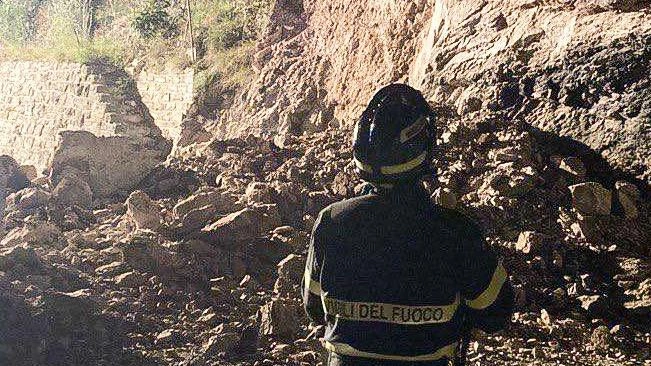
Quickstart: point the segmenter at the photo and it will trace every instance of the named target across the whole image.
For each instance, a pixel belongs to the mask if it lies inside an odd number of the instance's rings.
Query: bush
[[[214,0],[198,5],[195,11],[195,16],[194,23],[197,28],[203,28],[207,37],[207,43],[208,47],[217,50],[228,49],[245,42],[257,38],[266,24],[270,4],[270,0],[255,0],[251,1],[233,0]]]
[[[0,0],[0,43],[13,44],[20,44],[26,41],[33,35],[35,26],[33,20],[37,10],[44,0]]]
[[[149,0],[145,7],[138,12],[135,17],[132,24],[142,37],[146,39],[150,39],[159,36],[163,38],[168,39],[178,36],[180,32],[178,25],[178,17],[172,16],[168,10],[171,4],[169,0]]]

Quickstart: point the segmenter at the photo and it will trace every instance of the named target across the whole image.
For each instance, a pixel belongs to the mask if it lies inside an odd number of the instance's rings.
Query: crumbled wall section
[[[157,126],[161,128],[163,135],[167,138],[176,141],[180,135],[181,125],[183,118],[193,101],[194,72],[190,69],[182,70],[167,69],[163,71],[142,70],[135,78],[137,82],[138,89],[142,97],[143,102],[148,106],[150,112],[154,118]]]
[[[146,107],[141,100],[132,78],[122,70],[109,65],[99,63],[87,65],[72,63],[13,61],[0,63],[0,153],[12,156],[22,164],[33,165],[41,172],[45,170],[51,160],[60,132],[68,130],[81,130],[90,132],[99,137],[111,136],[148,137],[160,136],[161,132],[156,126]]]

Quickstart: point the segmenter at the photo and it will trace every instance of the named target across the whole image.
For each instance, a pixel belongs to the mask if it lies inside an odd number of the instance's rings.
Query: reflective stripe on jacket
[[[450,359],[454,356],[461,330],[461,311],[477,327],[489,331],[499,330],[510,317],[512,294],[506,271],[499,260],[487,247],[478,227],[458,213],[431,204],[425,191],[415,187],[399,187],[384,194],[373,193],[335,203],[321,211],[313,229],[303,283],[303,298],[307,313],[314,322],[326,325],[325,347],[336,354],[388,362],[392,365],[416,362],[420,364]]]

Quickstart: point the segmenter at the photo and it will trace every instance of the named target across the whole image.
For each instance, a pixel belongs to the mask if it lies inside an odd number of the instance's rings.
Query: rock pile
[[[347,133],[337,132],[298,137],[287,135],[281,145],[272,139],[253,137],[205,142],[203,154],[175,158],[159,166],[123,199],[98,198],[92,184],[78,183],[79,172],[68,168],[49,180],[26,181],[12,163],[0,182],[12,181],[4,177],[18,174],[20,185],[7,184],[0,255],[0,328],[12,330],[0,336],[0,361],[17,366],[62,359],[69,364],[123,364],[216,365],[239,364],[266,365],[314,365],[322,359],[318,338],[322,329],[310,327],[301,309],[299,289],[309,233],[320,208],[343,197],[360,192],[363,187],[354,175]],[[426,182],[435,202],[464,211],[482,224],[489,243],[503,255],[518,293],[518,310],[510,331],[494,336],[478,335],[478,345],[471,348],[470,358],[492,364],[526,364],[547,355],[565,363],[586,363],[602,354],[633,364],[648,357],[648,316],[651,310],[647,262],[651,239],[646,187],[634,180],[609,182],[574,155],[559,155],[522,122],[498,112],[445,121],[446,131],[441,131],[436,164],[439,173]]]

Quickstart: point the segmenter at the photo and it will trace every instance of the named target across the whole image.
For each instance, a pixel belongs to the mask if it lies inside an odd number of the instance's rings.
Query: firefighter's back
[[[460,332],[460,287],[459,238],[463,220],[460,216],[429,203],[426,193],[418,188],[384,195],[371,194],[343,201],[331,206],[324,211],[326,229],[320,280],[324,307],[331,326],[326,337],[326,347],[340,355],[374,359],[375,364],[381,359],[392,361],[431,361],[430,364],[444,364],[445,357],[453,355]]]

